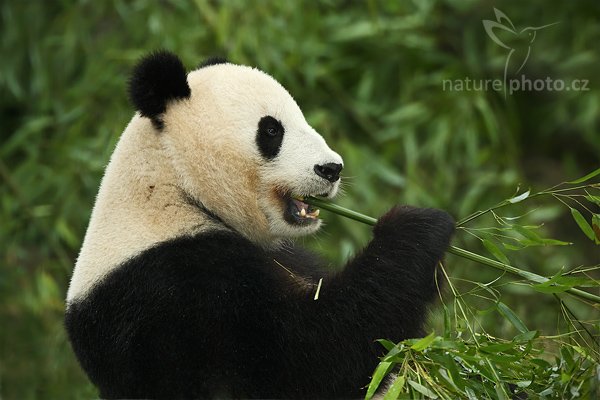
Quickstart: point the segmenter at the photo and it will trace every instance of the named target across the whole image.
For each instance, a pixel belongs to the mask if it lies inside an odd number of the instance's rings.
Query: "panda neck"
[[[183,235],[191,235],[210,230],[223,230],[229,228],[214,213],[202,208],[183,192],[177,184],[177,177],[169,159],[149,120],[136,116],[130,123],[121,137],[106,169],[74,272],[68,294],[67,300],[73,299],[88,290],[92,285],[125,260],[158,243]]]

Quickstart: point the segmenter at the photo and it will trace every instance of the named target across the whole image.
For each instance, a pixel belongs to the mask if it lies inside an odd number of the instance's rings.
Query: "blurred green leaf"
[[[501,302],[497,302],[497,308],[500,314],[506,318],[519,332],[523,333],[530,332],[525,325],[511,309],[505,304]]]
[[[593,229],[586,220],[584,216],[576,209],[572,208],[570,208],[572,216],[581,230],[590,240],[594,241],[595,239],[595,234]]]
[[[517,343],[521,343],[528,342],[538,337],[539,336],[539,332],[535,330],[534,331],[530,331],[518,334],[513,338],[513,342]]]
[[[591,202],[599,206],[600,206],[600,196],[596,196],[588,194],[588,195],[585,196],[586,199]]]
[[[503,263],[508,264],[510,264],[510,262],[504,253],[492,242],[486,239],[483,239],[483,244],[490,253],[497,259]]]
[[[511,342],[506,342],[508,343],[492,344],[484,345],[480,347],[480,350],[484,352],[492,354],[506,351],[513,348],[515,344]]]
[[[596,176],[600,175],[600,168],[598,168],[590,173],[578,179],[572,181],[566,182],[572,184],[577,184],[585,182],[591,179]]]
[[[503,400],[508,398],[507,397],[504,389],[504,385],[501,383],[497,383],[495,386],[496,395],[497,395],[499,400]]]
[[[596,237],[594,239],[596,244],[600,244],[600,214],[593,214],[592,217],[592,228]]]
[[[528,239],[532,242],[537,243],[541,240],[541,237],[534,231],[529,227],[521,226],[517,225],[513,225],[512,227],[513,229],[524,237]]]
[[[580,277],[569,276],[565,276],[560,274],[556,274],[547,281],[543,283],[532,285],[533,288],[538,291],[544,293],[560,293],[577,286],[596,286],[597,282],[588,278]]]

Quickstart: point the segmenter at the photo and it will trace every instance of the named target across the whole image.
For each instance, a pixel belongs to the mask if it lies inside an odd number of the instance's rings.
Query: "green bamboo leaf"
[[[478,356],[472,358],[472,364],[468,367],[479,372],[477,373],[486,379],[490,382],[495,382],[495,374],[490,368],[493,364],[485,364],[485,358]],[[463,358],[467,358],[464,355]],[[482,363],[483,360],[483,365]]]
[[[562,246],[573,245],[573,243],[571,242],[567,242],[555,239],[547,238],[543,238],[540,243],[541,245],[546,246]]]
[[[598,175],[600,175],[600,168],[599,168],[594,171],[576,180],[567,182],[567,183],[572,184],[578,184],[586,181]]]
[[[496,344],[482,345],[480,348],[480,350],[486,353],[493,354],[506,351],[513,348],[515,344],[511,342],[507,342],[509,343],[500,343]]]
[[[403,388],[405,384],[405,377],[401,375],[397,377],[396,378],[384,396],[384,400],[394,400],[399,398]]]
[[[582,277],[564,276],[560,274],[557,274],[547,281],[539,284],[532,285],[532,288],[537,291],[543,293],[560,293],[569,290],[576,286],[595,286],[595,281]]]
[[[512,228],[525,238],[530,240],[534,242],[538,242],[541,238],[538,234],[531,229],[523,226],[517,225],[513,225]]]
[[[402,344],[398,344],[400,345],[395,346],[389,350],[389,351],[382,360],[383,361],[389,362],[393,362],[397,361],[397,357],[396,360],[394,358],[404,350],[404,345]],[[403,357],[402,355],[401,358]]]
[[[434,368],[430,370],[434,375],[437,381],[438,381],[448,388],[450,388],[455,391],[461,392],[462,390],[458,388],[458,386],[454,383],[452,378],[449,374],[446,368]],[[436,361],[438,360],[433,360]]]
[[[530,331],[516,335],[513,339],[513,342],[522,344],[520,343],[528,342],[538,337],[540,333],[536,330],[532,331]]]
[[[454,358],[448,354],[445,354],[444,358],[447,360],[444,364],[451,376],[454,383],[460,390],[464,390],[467,384],[460,374],[459,370],[457,366]]]
[[[499,400],[506,400],[507,398],[505,389],[502,383],[498,382],[495,386],[495,390]]]
[[[430,346],[436,338],[435,333],[436,332],[431,332],[429,335],[421,339],[417,342],[411,346],[411,349],[417,351],[422,351]]]
[[[540,367],[541,368],[546,370],[551,368],[552,366],[549,362],[543,359],[539,358],[535,358],[531,360],[532,363]]]
[[[371,399],[377,390],[380,384],[384,378],[391,370],[394,364],[390,362],[380,362],[376,369],[368,388],[365,398],[365,400]]]
[[[503,247],[507,249],[508,250],[516,251],[521,250],[527,246],[519,246],[503,242]]]
[[[532,285],[532,288],[537,291],[541,293],[551,294],[556,293],[561,293],[566,291],[570,289],[571,288],[570,286],[560,285],[543,286],[537,285]]]
[[[585,218],[577,209],[571,208],[570,207],[571,213],[572,215],[578,225],[583,232],[590,240],[594,241],[595,237],[595,234],[593,229],[588,223]]]
[[[596,244],[600,244],[600,214],[593,214],[592,219],[592,228],[595,234],[595,238],[594,239]]]
[[[452,325],[448,308],[444,305],[444,339],[449,339],[452,331]]]
[[[479,400],[479,398],[476,394],[471,388],[467,387],[466,389],[465,387],[465,392],[467,395],[469,400]]]
[[[557,284],[564,285],[571,287],[578,286],[596,286],[596,281],[584,277],[570,276],[559,275],[555,281]]]
[[[529,329],[525,325],[513,311],[505,304],[501,302],[497,302],[497,308],[500,314],[508,320],[519,332],[524,333],[529,332]]]
[[[483,239],[482,241],[484,246],[494,257],[503,263],[507,264],[511,263],[510,262],[506,256],[494,243],[487,239]]]
[[[419,383],[412,380],[408,380],[409,385],[410,385],[418,392],[429,398],[436,399],[439,397],[432,391]]]
[[[574,365],[575,361],[573,357],[573,352],[572,348],[567,345],[560,347],[560,352],[562,360],[562,361],[566,362],[567,365],[571,370]]]
[[[520,244],[524,247],[547,246],[563,246],[570,245],[574,244],[570,242],[566,242],[554,239],[550,239],[540,238],[540,239],[535,241],[527,239],[525,240],[520,241]]]
[[[584,198],[592,203],[596,204],[596,205],[600,206],[600,196],[589,195],[589,194],[585,196],[584,197]]]
[[[396,344],[388,340],[384,339],[379,339],[375,341],[378,342],[383,346],[385,347],[385,348],[388,352],[392,350],[392,349],[396,347]]]
[[[464,346],[462,342],[458,342],[453,340],[436,340],[431,346],[432,348],[441,349],[448,349],[455,350],[459,351],[459,352],[464,350]]]
[[[537,284],[531,286],[537,291],[544,293],[559,293],[565,291],[567,287],[561,285],[557,285],[557,281],[560,277],[560,273],[558,273],[545,282]]]

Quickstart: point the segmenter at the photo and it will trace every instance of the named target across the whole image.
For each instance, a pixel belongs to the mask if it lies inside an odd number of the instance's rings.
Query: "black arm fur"
[[[105,398],[205,398],[209,397],[302,398],[360,397],[382,352],[375,339],[386,338],[396,341],[420,335],[428,304],[436,293],[435,268],[448,246],[454,227],[452,219],[443,211],[396,206],[375,225],[373,241],[339,273],[326,276],[318,260],[304,251],[291,249],[268,254],[236,234],[223,233],[181,238],[161,244],[126,262],[95,287],[85,299],[69,304],[66,324],[72,344],[83,367]],[[313,300],[316,280],[324,277],[319,299]]]

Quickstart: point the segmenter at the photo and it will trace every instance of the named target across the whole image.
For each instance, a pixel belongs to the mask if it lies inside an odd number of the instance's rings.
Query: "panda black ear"
[[[225,57],[215,56],[214,56],[207,59],[198,65],[197,69],[199,69],[210,66],[214,65],[230,63],[229,62]]]
[[[150,118],[157,129],[163,129],[161,115],[166,111],[167,103],[171,100],[189,98],[191,91],[187,81],[187,73],[181,60],[173,53],[163,50],[152,53],[140,60],[134,69],[129,82],[129,92],[130,100],[142,116]]]

